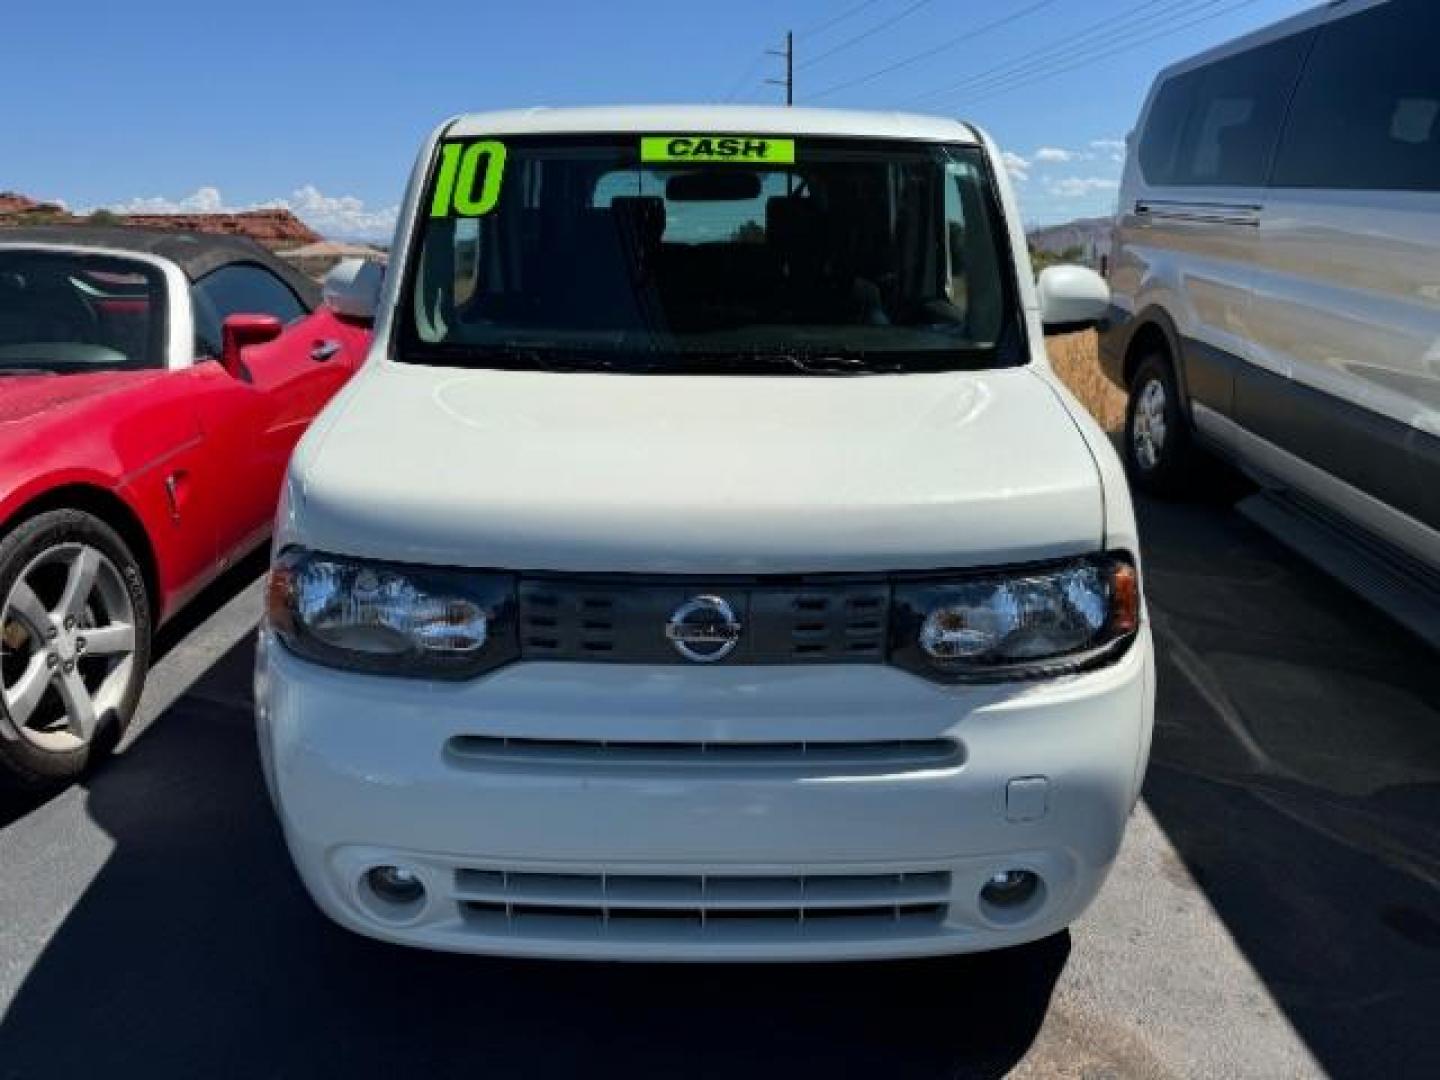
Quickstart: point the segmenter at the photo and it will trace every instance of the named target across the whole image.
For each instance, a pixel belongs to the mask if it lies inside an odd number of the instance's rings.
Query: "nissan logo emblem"
[[[688,660],[698,663],[718,662],[731,654],[738,646],[742,630],[742,625],[730,604],[722,598],[711,595],[701,595],[686,601],[673,612],[666,625],[665,634],[678,653]]]

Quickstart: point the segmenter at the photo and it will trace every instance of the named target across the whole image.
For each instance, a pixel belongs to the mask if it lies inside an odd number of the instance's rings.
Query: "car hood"
[[[139,371],[135,372],[107,372],[90,374],[48,375],[0,375],[0,439],[16,436],[17,432],[32,430],[29,425],[46,414],[59,414],[73,409],[99,396],[133,388],[139,384],[162,375],[160,371]]]
[[[852,377],[692,377],[457,370],[381,363],[364,373],[307,440],[295,478],[291,522],[281,535],[319,550],[434,564],[537,570],[739,574],[930,569],[1058,557],[1097,550],[1103,539],[1102,491],[1097,467],[1073,420],[1048,382],[1030,370]]]

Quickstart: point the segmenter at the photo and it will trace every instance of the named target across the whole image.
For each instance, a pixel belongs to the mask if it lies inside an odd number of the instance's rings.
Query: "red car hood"
[[[131,389],[164,375],[161,371],[111,372],[83,375],[0,375],[0,439],[17,435],[14,425],[28,425],[45,414],[58,413],[72,409],[79,403],[98,396]]]

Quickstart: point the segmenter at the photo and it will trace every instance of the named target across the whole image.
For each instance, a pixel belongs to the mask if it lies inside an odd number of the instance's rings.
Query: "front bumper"
[[[691,668],[535,663],[515,665],[473,683],[449,684],[361,676],[312,666],[262,636],[256,677],[261,759],[294,861],[317,905],[342,925],[380,939],[446,950],[534,956],[672,960],[850,959],[945,954],[1005,946],[1049,935],[1073,921],[1093,899],[1115,857],[1148,757],[1153,708],[1153,657],[1147,631],[1120,661],[1102,670],[1041,683],[946,688],[884,666]],[[388,864],[417,874],[427,891],[418,905],[387,904],[366,885],[366,871]],[[1042,882],[1032,899],[1006,910],[981,901],[987,877],[1006,869],[1030,869]]]

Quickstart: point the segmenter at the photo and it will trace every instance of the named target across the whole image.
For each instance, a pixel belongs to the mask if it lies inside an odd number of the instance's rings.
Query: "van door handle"
[[[1263,206],[1249,203],[1243,204],[1215,202],[1187,202],[1167,200],[1138,200],[1135,204],[1135,215],[1150,220],[1167,220],[1200,224],[1258,226]]]
[[[335,357],[342,349],[341,342],[332,339],[317,341],[310,351],[310,358],[317,362],[326,362]]]

